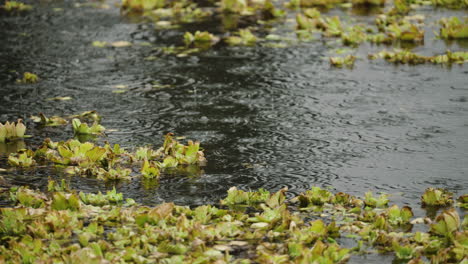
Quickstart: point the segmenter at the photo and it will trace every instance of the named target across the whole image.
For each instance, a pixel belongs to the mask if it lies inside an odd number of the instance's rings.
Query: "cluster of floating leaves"
[[[130,179],[139,175],[145,178],[158,179],[162,171],[169,171],[173,170],[186,171],[195,171],[199,170],[199,166],[205,163],[204,155],[199,142],[188,141],[188,145],[185,145],[176,140],[171,133],[165,135],[165,140],[163,146],[156,150],[148,147],[140,147],[134,153],[125,151],[117,144],[112,146],[109,144],[102,146],[89,142],[82,143],[74,138],[64,142],[54,142],[47,138],[37,150],[25,149],[21,150],[17,153],[13,153],[8,157],[8,161],[11,166],[20,167],[29,167],[39,164],[54,164],[59,167],[64,167],[66,173],[94,177],[105,180],[117,180]],[[93,127],[78,127],[78,132],[85,130],[92,130]],[[78,119],[73,119],[74,127],[79,122]],[[133,172],[138,170],[138,174]]]
[[[18,12],[31,10],[32,8],[32,6],[30,5],[15,1],[5,1],[4,5],[0,7],[9,12],[13,12],[16,11]]]
[[[467,263],[468,217],[460,218],[459,213],[460,209],[441,207],[455,205],[466,209],[468,195],[461,196],[455,204],[447,190],[427,189],[422,198],[425,205],[444,209],[434,218],[414,218],[411,207],[388,206],[389,201],[386,195],[375,197],[370,192],[362,199],[341,192],[334,194],[317,186],[292,199],[286,200],[286,188],[274,193],[263,190],[248,192],[232,188],[218,206],[205,205],[192,208],[166,203],[153,207],[140,205],[113,190],[95,194],[72,191],[63,180],[61,184],[50,180],[47,191],[42,192],[22,187],[10,189],[10,196],[16,207],[0,209],[0,262],[5,263],[128,263],[345,263],[352,255],[372,253],[393,254],[396,260],[412,263]],[[355,241],[350,248],[342,247],[339,242],[344,238]],[[413,225],[417,225],[420,231],[411,232]]]
[[[23,148],[15,151],[8,156],[8,163],[15,167],[30,167],[40,164],[47,165],[51,163],[58,167],[63,167],[66,173],[95,177],[104,180],[127,180],[139,176],[150,179],[158,179],[162,171],[169,173],[175,172],[180,173],[187,173],[191,175],[197,175],[202,173],[200,166],[205,164],[206,160],[199,142],[188,141],[187,145],[180,143],[171,132],[165,136],[164,145],[155,150],[149,147],[140,147],[134,152],[128,152],[115,143],[112,147],[108,142],[103,147],[91,142],[85,142],[75,139],[71,139],[67,141],[55,142],[48,138],[35,150]],[[31,116],[32,120],[44,126],[55,126],[66,125],[71,120],[74,133],[79,139],[83,135],[98,135],[104,132],[105,128],[99,124],[101,117],[96,111],[87,111],[80,114],[64,118],[56,116],[48,118],[42,112],[37,116]],[[24,138],[26,127],[20,118],[16,124],[8,122],[0,125],[0,143]],[[85,121],[93,121],[93,125],[89,125]]]
[[[74,121],[73,127],[74,131],[79,130],[82,125],[85,125],[81,122],[89,121],[93,122],[93,126],[98,125],[101,120],[101,116],[94,110],[86,111],[79,114],[66,117],[55,116],[47,117],[44,113],[40,113],[36,116],[31,116],[31,120],[34,122],[44,126],[59,126],[68,124],[69,120],[73,120],[78,119],[78,121]],[[100,131],[100,132],[104,131],[101,125],[100,129],[95,129]],[[83,130],[85,129],[80,129]]]
[[[373,59],[382,58],[390,62],[396,63],[407,64],[412,64],[412,65],[428,63],[441,64],[454,64],[452,63],[460,64],[468,61],[468,52],[452,52],[448,51],[444,54],[433,56],[427,56],[419,55],[408,50],[403,50],[385,51],[385,50],[375,54],[370,54],[368,58]]]
[[[272,24],[286,20],[287,9],[296,12],[296,34],[298,39],[303,41],[314,40],[317,33],[326,38],[339,38],[344,46],[356,47],[365,41],[378,44],[396,44],[404,42],[416,44],[424,44],[424,16],[418,15],[408,16],[409,12],[418,6],[426,5],[439,6],[458,9],[468,7],[466,0],[435,0],[429,1],[407,0],[394,0],[390,10],[377,16],[374,25],[355,25],[349,26],[343,23],[338,16],[323,16],[319,9],[329,8],[337,6],[343,7],[384,6],[386,1],[382,0],[292,0],[283,4],[284,9],[278,4],[268,0],[253,1],[239,0],[222,0],[206,3],[201,8],[193,1],[139,0],[122,0],[122,9],[128,13],[133,14],[137,13],[155,20],[157,24],[163,24],[167,27],[189,22],[204,20],[210,15],[220,17],[227,35],[218,36],[206,31],[186,32],[184,36],[185,46],[174,46],[162,48],[163,53],[175,55],[182,57],[205,50],[221,42],[230,45],[237,45],[250,46],[261,43],[267,46],[275,46],[267,42],[272,39],[283,41],[288,38],[262,38],[257,35],[264,31],[268,31]],[[439,37],[447,39],[468,38],[468,29],[467,20],[453,17],[440,20],[440,32]],[[353,67],[356,57],[351,54],[344,57],[330,57],[330,65],[340,67],[346,66]],[[467,59],[454,59],[447,54],[437,57],[424,59],[433,63],[464,63]],[[243,21],[245,28],[239,28],[239,21]],[[461,53],[461,57],[466,57],[466,53]],[[261,25],[268,25],[261,29]]]
[[[18,83],[26,84],[31,83],[37,83],[39,80],[38,76],[36,74],[28,72],[25,72],[22,79],[18,79],[17,82]]]
[[[251,46],[259,44],[268,47],[285,47],[294,41],[289,38],[271,34],[261,37],[266,32],[271,31],[275,24],[286,21],[289,12],[294,12],[296,19],[296,28],[295,32],[299,41],[308,41],[316,39],[315,35],[319,34],[324,38],[338,38],[343,45],[355,48],[364,42],[387,45],[392,44],[409,43],[420,45],[424,43],[424,16],[420,15],[408,16],[409,12],[420,6],[425,6],[429,5],[454,9],[468,8],[467,0],[395,0],[387,11],[376,16],[374,25],[366,24],[348,25],[342,22],[338,16],[324,16],[320,10],[336,7],[381,7],[386,4],[386,0],[291,0],[282,4],[267,0],[248,1],[244,0],[219,0],[204,2],[202,6],[196,1],[187,0],[179,1],[157,0],[122,0],[121,7],[125,15],[144,17],[155,21],[156,28],[167,29],[177,27],[183,24],[203,21],[213,17],[221,20],[222,28],[227,32],[219,36],[207,31],[186,32],[183,37],[184,46],[172,46],[158,48],[165,54],[172,54],[183,57],[206,50],[220,43],[238,46]],[[468,22],[467,18],[450,17],[440,20],[439,37],[445,39],[460,39],[468,37]],[[417,64],[424,62],[430,62],[439,64],[462,63],[467,61],[458,57],[454,60],[447,54],[435,58],[423,57],[416,58]],[[338,67],[353,67],[356,57],[349,54],[344,57],[329,57],[330,65]],[[106,42],[102,41],[94,41],[92,45],[98,47],[127,47],[133,44],[127,41]],[[31,8],[27,5],[13,1],[6,1],[3,10],[21,10]],[[36,82],[37,78],[25,74],[22,82]],[[457,52],[466,59],[466,53]]]

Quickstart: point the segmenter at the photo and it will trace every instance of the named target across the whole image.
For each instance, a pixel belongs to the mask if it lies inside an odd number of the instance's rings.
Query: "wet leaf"
[[[111,46],[116,48],[127,47],[131,46],[133,44],[127,41],[117,41],[115,42],[110,43]]]

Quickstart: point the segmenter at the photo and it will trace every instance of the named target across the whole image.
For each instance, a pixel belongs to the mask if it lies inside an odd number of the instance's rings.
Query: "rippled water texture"
[[[0,121],[26,119],[32,138],[25,140],[29,147],[37,146],[46,136],[60,141],[72,137],[71,128],[40,128],[27,119],[31,114],[66,115],[96,109],[103,117],[103,126],[116,130],[103,139],[130,149],[146,144],[160,145],[164,134],[171,131],[179,135],[202,142],[208,161],[202,176],[167,175],[162,177],[158,186],[136,180],[118,185],[119,190],[143,203],[151,204],[168,201],[184,204],[216,203],[232,185],[245,189],[265,188],[274,191],[286,185],[294,195],[315,185],[360,195],[369,190],[391,193],[393,201],[415,204],[426,187],[445,187],[458,193],[466,193],[468,189],[468,66],[439,67],[431,65],[411,66],[396,66],[383,61],[367,61],[366,54],[385,48],[362,46],[357,54],[361,57],[353,69],[332,69],[323,57],[330,55],[326,42],[319,40],[285,48],[245,47],[221,47],[190,57],[161,56],[153,47],[180,43],[186,29],[195,30],[197,24],[174,30],[155,30],[150,23],[133,23],[120,16],[118,8],[100,9],[76,6],[68,1],[35,5],[33,12],[17,16],[3,14],[0,18]],[[40,168],[1,174],[8,184],[27,184],[43,187],[49,176],[61,176],[55,168]],[[415,50],[424,54],[442,53],[448,47],[428,31],[425,46]],[[92,179],[72,177],[72,187],[87,190],[102,190],[112,186]],[[36,72],[42,80],[34,85],[16,85],[15,80],[25,71]],[[90,44],[94,41],[131,41],[134,46],[123,48],[96,48]],[[113,93],[115,85],[128,85],[128,91],[120,94]],[[449,47],[453,50],[465,50],[467,43],[455,42]],[[71,101],[48,101],[44,99],[58,96],[71,96]],[[426,11],[435,16],[444,11]],[[164,85],[155,88],[154,83]]]

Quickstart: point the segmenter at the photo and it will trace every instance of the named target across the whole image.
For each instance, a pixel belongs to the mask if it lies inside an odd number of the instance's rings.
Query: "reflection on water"
[[[24,141],[22,140],[16,140],[18,141],[8,142],[0,142],[0,155],[7,156],[11,153],[15,153],[19,151],[17,150],[25,149],[26,147],[26,145]]]
[[[28,16],[0,17],[0,33],[6,39],[0,43],[0,121],[14,120],[42,112],[49,116],[74,114],[89,110],[97,110],[103,117],[103,126],[115,131],[97,140],[118,143],[131,150],[140,145],[161,145],[164,133],[171,132],[202,142],[208,161],[202,171],[173,172],[162,176],[159,182],[143,180],[117,183],[117,188],[128,196],[149,204],[168,201],[184,204],[216,203],[232,185],[245,189],[264,188],[274,190],[287,186],[294,195],[314,185],[357,194],[370,190],[392,193],[394,201],[415,204],[426,186],[445,187],[458,192],[467,192],[468,128],[466,120],[468,105],[462,98],[466,97],[466,65],[447,68],[429,65],[415,67],[390,65],[386,62],[359,60],[353,70],[330,69],[328,62],[322,58],[330,53],[322,41],[301,44],[286,48],[246,47],[221,47],[187,58],[162,55],[152,48],[137,43],[150,42],[155,46],[179,44],[185,29],[154,31],[151,25],[133,23],[123,20],[116,9],[71,8],[68,3],[53,3],[52,7],[64,7],[63,13],[53,12],[51,6],[39,6]],[[45,187],[48,177],[64,177],[59,169],[39,168],[32,170],[16,170],[4,176],[11,184],[26,184]],[[26,140],[28,147],[38,146],[44,138],[49,137],[56,141],[73,137],[70,127],[39,127],[28,121],[28,133],[35,136]],[[113,184],[85,178],[69,177],[73,187],[89,191],[110,189]],[[90,45],[94,40],[109,41],[129,40],[136,44],[127,48],[95,48]],[[24,71],[36,72],[43,81],[33,85],[18,85],[13,82]],[[417,48],[424,53],[442,53],[447,48],[442,40],[431,40],[430,45]],[[361,59],[383,47],[364,46],[358,52]],[[17,143],[0,145],[0,153],[7,154],[21,147]],[[71,96],[71,101],[48,101],[44,99],[59,96]],[[236,23],[236,18],[224,18],[224,28]],[[125,85],[127,92],[115,94],[115,85]],[[451,43],[451,49],[463,48],[464,42]],[[362,19],[375,10],[367,10]],[[6,167],[4,155],[0,167]],[[190,30],[195,30],[198,25],[189,25]]]

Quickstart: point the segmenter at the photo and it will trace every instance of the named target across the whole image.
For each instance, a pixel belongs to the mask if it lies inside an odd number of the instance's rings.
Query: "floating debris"
[[[38,76],[36,74],[28,72],[25,72],[22,79],[19,79],[15,82],[23,84],[28,84],[37,83],[39,80]]]

